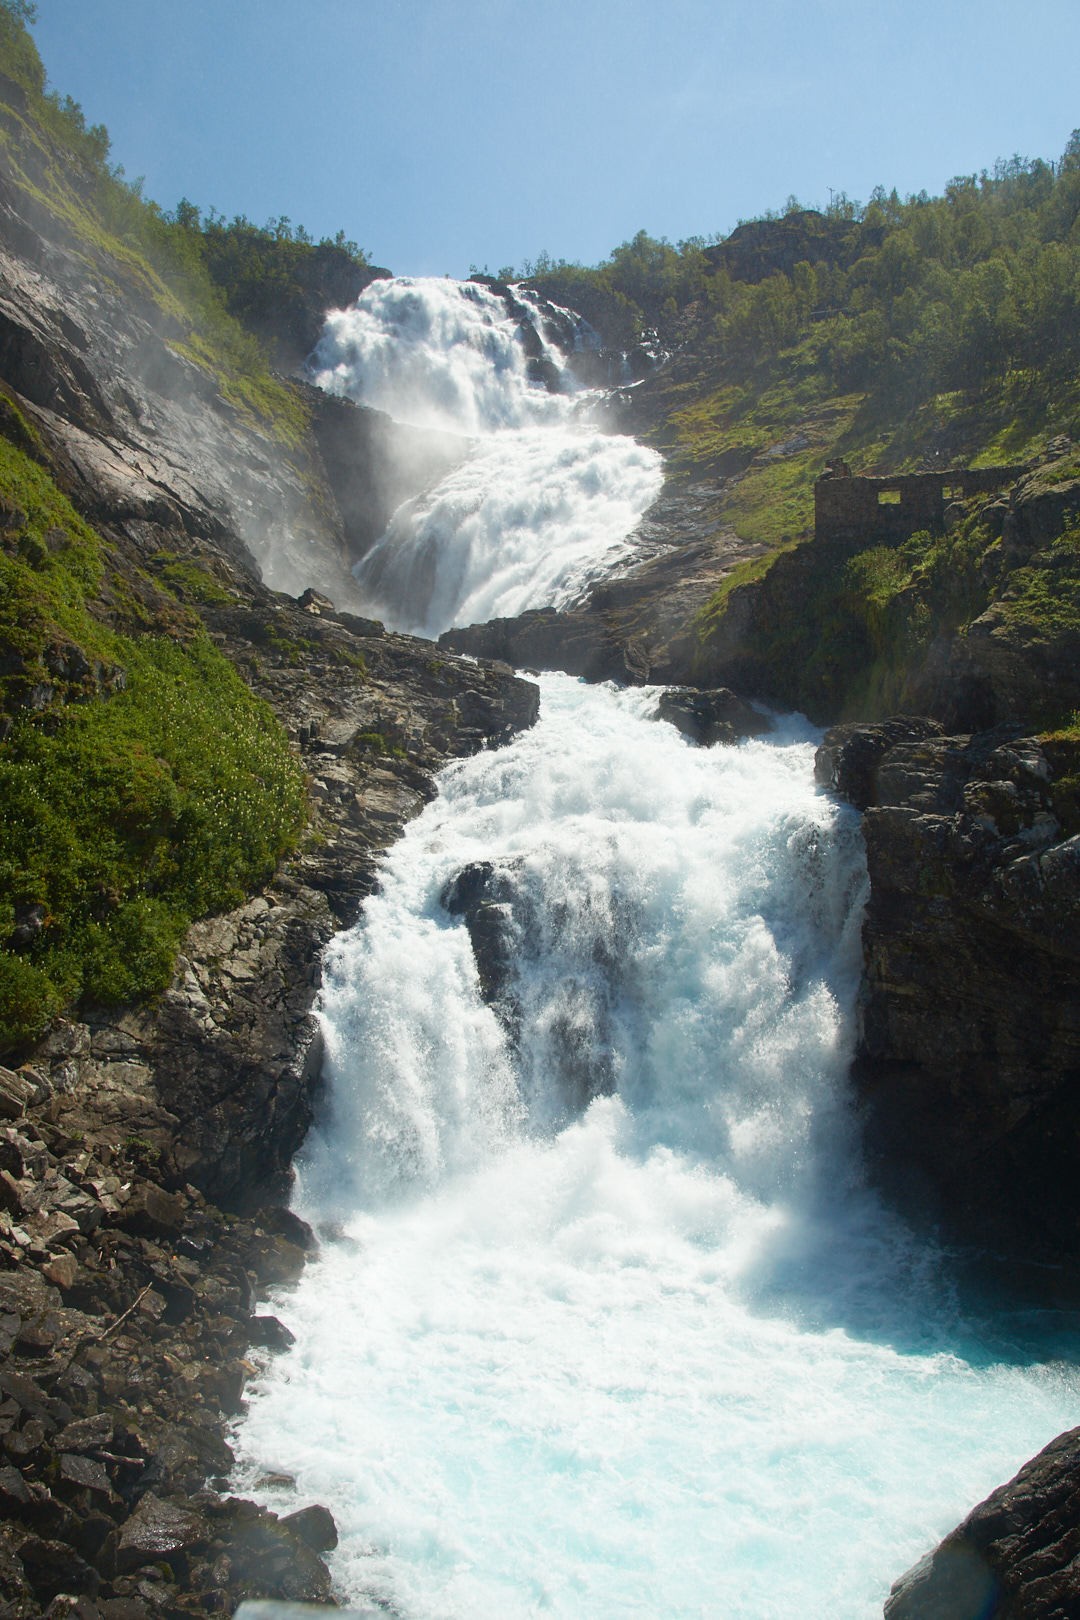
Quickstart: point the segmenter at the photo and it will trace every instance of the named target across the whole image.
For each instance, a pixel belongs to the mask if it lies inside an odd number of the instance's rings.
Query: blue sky
[[[53,87],[81,102],[89,122],[108,125],[116,161],[166,208],[182,197],[257,221],[284,214],[319,236],[342,230],[396,273],[464,275],[471,265],[519,265],[540,251],[593,264],[641,228],[672,239],[722,233],[795,195],[806,204],[827,204],[831,188],[863,201],[875,185],[938,192],[952,175],[973,172],[1013,154],[1057,158],[1080,119],[1080,0],[593,0],[38,0],[37,40]]]

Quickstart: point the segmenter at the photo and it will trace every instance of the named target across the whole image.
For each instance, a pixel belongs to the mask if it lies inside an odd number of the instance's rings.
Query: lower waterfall
[[[316,1499],[332,1508],[342,1540],[331,1561],[341,1596],[406,1620],[602,1620],[715,1616],[719,1620],[871,1620],[895,1577],[1032,1452],[1075,1420],[1078,1376],[1026,1322],[973,1320],[951,1294],[946,1259],[886,1210],[864,1183],[845,1073],[851,1053],[864,870],[858,817],[813,789],[811,733],[793,720],[764,740],[700,750],[653,716],[657,695],[544,678],[541,722],[506,748],[448,767],[439,793],[390,854],[361,924],[332,947],[323,1004],[329,1068],[322,1116],[300,1162],[297,1207],[322,1233],[321,1255],[272,1306],[297,1336],[295,1347],[263,1368],[236,1436],[239,1484],[282,1513]]]

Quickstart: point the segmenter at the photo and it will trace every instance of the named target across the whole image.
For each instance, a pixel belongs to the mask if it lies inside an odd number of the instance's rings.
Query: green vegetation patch
[[[1001,598],[1000,610],[1006,621],[1039,640],[1052,641],[1062,637],[1080,635],[1080,526],[1068,529],[1028,565],[1014,571]]]
[[[200,638],[184,646],[158,638],[120,639],[127,687],[106,700],[67,706],[47,718],[20,716],[0,750],[0,886],[17,920],[40,908],[40,927],[20,960],[50,987],[35,1015],[0,1002],[0,1044],[11,1045],[36,1033],[56,1005],[84,996],[103,1001],[124,1000],[163,989],[184,931],[192,918],[239,903],[252,888],[266,881],[302,824],[303,778],[275,720],[210,644]]]
[[[167,983],[182,935],[193,918],[230,907],[271,876],[279,857],[296,840],[304,815],[304,779],[281,726],[198,628],[181,637],[120,635],[96,618],[88,606],[107,571],[105,547],[38,466],[14,446],[0,441],[0,501],[4,515],[0,557],[0,1050],[7,1051],[34,1039],[57,1011],[82,999],[120,1001],[157,992]]]
[[[724,647],[734,596],[745,588],[754,590],[751,613],[739,612],[738,655],[751,660],[774,699],[820,718],[878,717],[903,707],[934,641],[944,635],[963,635],[974,621],[991,609],[1005,634],[1014,634],[1016,647],[1056,644],[1055,657],[1068,657],[1070,645],[1080,646],[1080,525],[1074,524],[1018,563],[1001,539],[1002,507],[996,500],[973,499],[947,533],[918,532],[899,545],[873,545],[857,551],[810,541],[781,548],[734,569],[698,618],[699,664],[708,673],[712,647]],[[1038,717],[1041,725],[1055,718],[1051,713]]]
[[[794,549],[798,542],[793,540],[782,544],[773,550],[756,557],[749,558],[732,568],[700,613],[697,622],[698,639],[705,643],[722,618],[733,592],[744,586],[749,585],[765,577],[779,557]]]
[[[725,519],[740,537],[776,546],[812,527],[814,511],[813,484],[823,469],[824,458],[820,450],[807,450],[755,463],[738,483],[722,510]]]
[[[164,581],[173,592],[185,600],[206,604],[224,605],[233,600],[232,594],[219,582],[215,576],[192,559],[161,551],[151,559],[159,579]]]
[[[355,735],[354,744],[358,749],[377,756],[403,758],[407,756],[401,744],[380,731],[367,731]]]
[[[1052,794],[1053,809],[1066,836],[1073,836],[1080,832],[1080,711],[1074,711],[1066,724],[1051,732],[1043,734],[1038,740],[1053,771]]]

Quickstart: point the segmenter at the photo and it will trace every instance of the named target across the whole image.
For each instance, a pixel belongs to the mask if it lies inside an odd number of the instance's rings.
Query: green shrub
[[[0,889],[14,908],[44,907],[45,923],[10,981],[0,980],[0,1025],[10,1033],[42,1024],[61,1003],[85,996],[97,1001],[127,1000],[163,988],[184,930],[194,917],[233,906],[268,878],[303,824],[303,778],[279,724],[211,644],[201,637],[183,645],[158,638],[117,638],[128,678],[126,691],[41,716],[19,715],[0,751]],[[40,991],[38,1012],[32,1010],[34,985]]]
[[[47,974],[32,963],[5,950],[0,950],[0,1050],[8,1050],[27,1044],[42,1033],[53,1016],[60,1011],[64,998]]]

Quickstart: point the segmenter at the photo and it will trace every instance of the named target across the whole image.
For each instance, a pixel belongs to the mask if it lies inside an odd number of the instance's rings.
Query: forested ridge
[[[840,196],[823,212],[804,209],[792,198],[785,213],[743,223],[725,240],[690,239],[673,246],[642,231],[593,269],[543,256],[524,273],[540,291],[587,314],[610,344],[626,347],[651,328],[667,349],[693,351],[704,370],[767,370],[795,351],[836,388],[905,389],[916,398],[929,390],[970,389],[1018,372],[1054,379],[1070,374],[1080,355],[1080,135],[1076,130],[1059,162],[1013,157],[980,174],[953,178],[940,198],[923,193],[904,199],[879,187],[864,206]]]
[[[595,269],[541,257],[527,268],[537,290],[584,313],[608,343],[634,355],[634,347],[652,336],[668,358],[642,385],[629,420],[667,452],[675,469],[699,476],[749,473],[721,504],[720,513],[740,534],[772,544],[806,529],[811,517],[811,485],[831,454],[843,455],[856,470],[883,471],[1020,459],[1054,433],[1072,433],[1080,414],[1080,132],[1075,132],[1059,161],[1012,159],[950,182],[942,196],[901,197],[880,187],[864,206],[839,195],[824,212],[800,208],[793,198],[785,213],[742,223],[725,240],[692,239],[673,245],[640,232]]]

